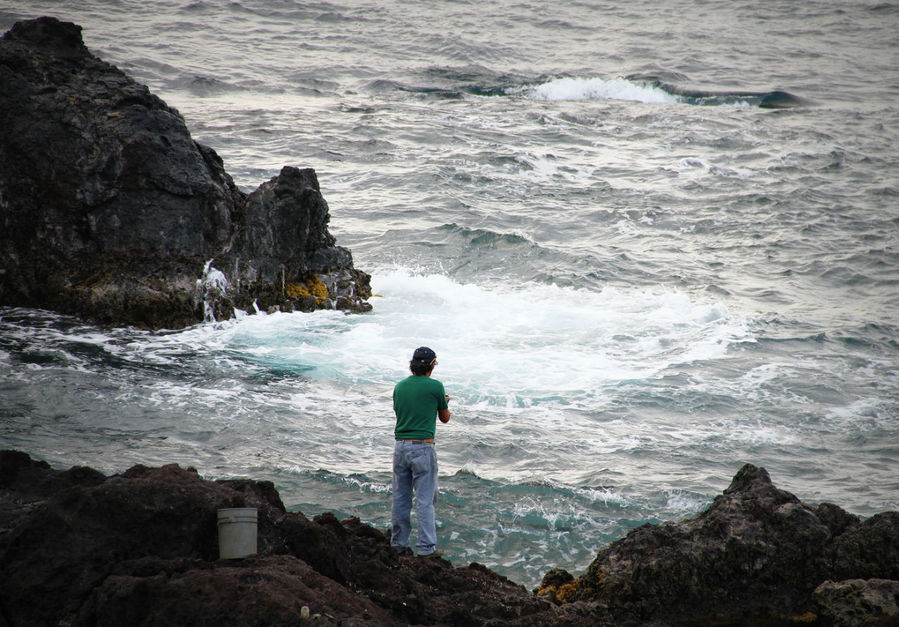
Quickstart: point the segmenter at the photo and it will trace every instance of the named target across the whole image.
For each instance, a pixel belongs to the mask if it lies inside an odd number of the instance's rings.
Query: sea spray
[[[633,101],[649,103],[680,103],[680,98],[657,87],[636,83],[620,77],[608,80],[596,77],[591,78],[563,77],[550,80],[544,83],[525,87],[511,88],[507,90],[510,94],[516,94],[535,99],[552,101],[602,99]]]
[[[215,322],[215,301],[225,296],[229,285],[227,278],[224,273],[212,266],[213,259],[210,259],[205,263],[202,276],[196,282],[197,289],[196,294],[197,302],[203,304],[205,322]]]

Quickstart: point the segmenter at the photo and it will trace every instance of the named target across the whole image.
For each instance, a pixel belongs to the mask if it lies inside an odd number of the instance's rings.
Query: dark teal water
[[[209,478],[241,476],[274,480],[288,506],[312,514],[328,510],[386,527],[389,518],[390,392],[413,348],[426,343],[439,352],[438,376],[453,398],[454,421],[437,432],[441,477],[438,537],[450,560],[479,561],[531,587],[553,565],[581,572],[601,547],[642,523],[683,518],[703,509],[746,461],[767,467],[775,482],[808,502],[832,501],[861,516],[899,507],[899,199],[899,72],[895,41],[899,4],[865,2],[476,3],[472,2],[195,2],[152,0],[139,4],[90,0],[71,6],[39,1],[0,10],[4,30],[21,18],[50,14],[82,24],[87,47],[141,81],[182,113],[196,139],[216,149],[239,185],[249,191],[287,165],[315,168],[332,212],[331,230],[374,281],[373,314],[254,315],[177,332],[110,331],[34,310],[0,309],[0,446],[21,449],[60,467],[83,463],[113,473],[137,463],[192,465]]]

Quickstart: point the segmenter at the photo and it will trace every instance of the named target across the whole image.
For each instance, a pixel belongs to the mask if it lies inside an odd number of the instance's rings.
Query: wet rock
[[[139,465],[110,478],[85,467],[59,472],[19,451],[0,452],[0,624],[137,625],[188,624],[288,625],[314,619],[324,624],[550,626],[683,625],[894,624],[899,561],[899,512],[886,512],[863,521],[831,504],[811,508],[773,485],[766,471],[747,464],[705,512],[676,524],[644,525],[600,551],[586,573],[576,578],[561,568],[548,571],[536,595],[476,562],[460,568],[441,558],[421,558],[393,553],[386,533],[354,518],[339,520],[328,512],[311,519],[299,512],[287,512],[272,482],[247,480],[206,481],[195,470],[174,465],[152,468]],[[217,508],[246,506],[258,508],[258,555],[240,560],[218,560]]]
[[[576,591],[570,598],[601,603],[623,622],[758,624],[785,624],[795,619],[814,619],[812,592],[826,579],[857,577],[899,578],[899,512],[879,514],[863,522],[831,504],[814,508],[801,503],[797,497],[774,486],[766,470],[747,464],[738,472],[730,486],[706,510],[694,518],[675,523],[642,526],[600,551],[584,575],[575,581]]]
[[[813,593],[813,598],[818,607],[818,612],[821,617],[835,625],[846,627],[876,626],[885,627],[889,625],[899,626],[899,581],[879,579],[854,579],[838,582],[827,581],[818,586]]]
[[[293,626],[304,623],[302,607],[310,608],[310,621],[314,610],[316,625],[400,625],[387,611],[317,572],[301,560],[285,555],[247,558],[242,563],[220,562],[214,563],[177,560],[157,561],[145,560],[121,565],[95,588],[77,614],[74,624],[116,627],[123,625],[202,625]],[[328,600],[326,606],[321,605],[323,597]]]
[[[571,602],[578,591],[574,576],[567,571],[561,568],[552,568],[543,576],[540,586],[534,590],[534,593],[541,597],[546,598],[558,604]]]
[[[597,615],[586,606],[556,607],[479,564],[456,568],[447,560],[395,555],[386,534],[353,518],[342,521],[327,513],[310,520],[301,513],[287,512],[272,483],[247,480],[205,481],[193,470],[171,465],[155,468],[136,466],[119,475],[104,477],[95,471],[57,471],[19,452],[1,451],[0,456],[0,505],[16,513],[0,536],[0,609],[9,625],[144,625],[181,624],[304,625],[303,607],[321,624],[360,625],[595,625]],[[217,508],[246,506],[258,508],[258,555],[240,560],[217,559]]]
[[[858,578],[883,578],[899,580],[899,515],[899,511],[879,513],[847,529],[833,540],[826,548],[825,555],[826,563],[831,566],[827,570],[828,578],[836,580]]]
[[[247,197],[243,212],[245,217],[241,228],[237,229],[235,242],[229,251],[216,258],[215,263],[226,270],[229,288],[223,296],[222,303],[249,311],[254,305],[261,308],[284,307],[286,298],[291,300],[288,310],[310,311],[319,308],[333,308],[358,312],[371,309],[365,299],[370,298],[369,275],[354,269],[350,250],[335,245],[335,240],[327,228],[330,218],[328,205],[321,193],[315,170],[285,166],[278,175],[260,186]]]
[[[115,67],[92,55],[82,41],[80,26],[47,17],[17,23],[0,41],[0,304],[46,308],[78,315],[105,324],[174,329],[208,319],[232,317],[235,306],[254,311],[277,307],[284,311],[338,306],[351,311],[368,311],[369,276],[353,267],[350,252],[337,246],[327,229],[329,213],[314,172],[286,166],[279,175],[248,196],[236,187],[215,151],[193,141],[180,114]],[[288,284],[323,283],[326,293],[310,300],[290,295]]]

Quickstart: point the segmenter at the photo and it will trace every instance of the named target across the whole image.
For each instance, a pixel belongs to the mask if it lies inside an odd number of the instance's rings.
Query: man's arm
[[[438,409],[438,416],[441,422],[445,423],[449,422],[450,418],[450,412],[448,408]],[[450,398],[448,395],[444,395],[445,400],[447,405],[448,405]]]

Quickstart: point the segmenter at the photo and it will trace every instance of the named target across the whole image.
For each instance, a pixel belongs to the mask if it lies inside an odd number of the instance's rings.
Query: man
[[[414,352],[410,365],[412,375],[397,383],[393,393],[393,404],[396,417],[393,467],[392,546],[399,553],[408,547],[411,530],[411,515],[413,491],[417,500],[418,539],[416,547],[419,556],[439,556],[443,552],[436,549],[435,505],[437,492],[437,464],[434,440],[437,417],[443,423],[450,421],[449,399],[441,382],[430,377],[437,363],[435,351],[427,347],[419,347]]]

